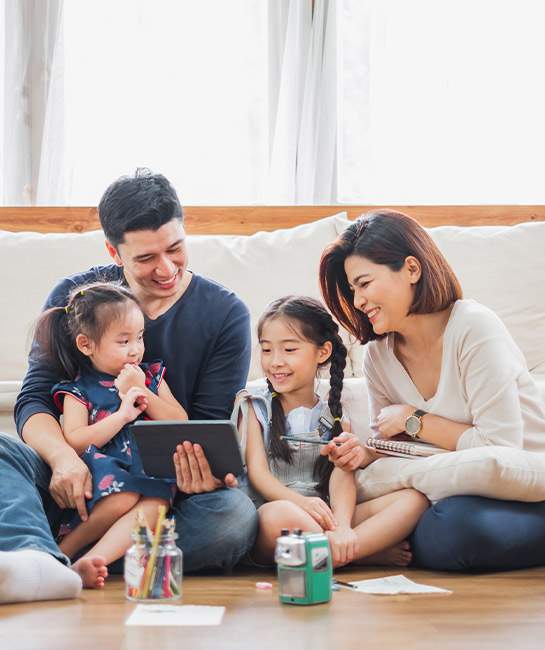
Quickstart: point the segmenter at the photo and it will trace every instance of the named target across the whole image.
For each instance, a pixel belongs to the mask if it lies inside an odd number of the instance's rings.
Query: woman
[[[364,372],[368,386],[372,432],[386,438],[403,432],[452,451],[494,444],[533,451],[545,451],[545,405],[527,369],[525,360],[502,322],[490,309],[464,298],[455,274],[425,230],[412,217],[384,209],[359,218],[323,253],[320,269],[320,281],[323,298],[337,320],[365,345]],[[438,502],[424,514],[413,536],[413,559],[419,565],[440,570],[509,569],[545,564],[545,502],[526,503],[460,496]],[[367,464],[369,455],[354,436],[341,447],[324,449],[337,466],[349,469]]]

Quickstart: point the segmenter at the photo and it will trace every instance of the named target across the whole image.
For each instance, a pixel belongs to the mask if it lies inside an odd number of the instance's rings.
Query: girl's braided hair
[[[347,351],[339,334],[338,326],[320,301],[307,296],[285,296],[270,303],[261,317],[257,327],[258,338],[261,342],[264,325],[273,319],[282,318],[301,336],[321,348],[328,340],[332,345],[332,351],[328,360],[321,365],[330,365],[330,387],[328,395],[328,406],[334,420],[331,430],[324,435],[324,439],[330,439],[342,432],[341,420],[343,415],[341,398]],[[293,451],[281,436],[286,435],[285,414],[280,400],[276,398],[272,384],[267,380],[269,391],[273,394],[270,439],[270,452],[273,459],[279,459],[291,464]],[[324,498],[327,497],[329,478],[334,467],[327,457],[321,456],[316,460],[313,470],[314,480],[318,481],[318,489]]]

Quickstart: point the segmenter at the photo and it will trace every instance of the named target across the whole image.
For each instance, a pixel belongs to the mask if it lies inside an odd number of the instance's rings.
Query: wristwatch
[[[413,438],[417,438],[422,426],[422,417],[428,412],[421,410],[417,410],[406,419],[405,428],[405,432]]]

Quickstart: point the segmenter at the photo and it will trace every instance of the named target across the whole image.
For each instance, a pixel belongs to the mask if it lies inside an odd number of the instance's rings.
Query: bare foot
[[[84,556],[73,564],[71,568],[81,577],[84,588],[102,588],[108,573],[106,562],[106,558],[99,556]]]
[[[411,563],[412,555],[410,551],[410,544],[405,540],[382,551],[372,555],[357,560],[356,564],[375,565],[384,565],[407,566]]]

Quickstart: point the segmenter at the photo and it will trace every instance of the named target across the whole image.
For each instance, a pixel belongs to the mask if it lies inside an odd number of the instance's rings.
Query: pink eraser
[[[258,589],[272,589],[272,584],[267,582],[256,582],[254,586]]]

